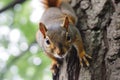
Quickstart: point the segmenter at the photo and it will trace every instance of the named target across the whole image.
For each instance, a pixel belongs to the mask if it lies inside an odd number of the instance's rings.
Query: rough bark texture
[[[86,52],[90,55],[92,56],[92,60],[88,60],[90,61],[90,67],[80,67],[79,60],[77,56],[75,48],[73,47],[67,56],[64,60],[57,74],[53,76],[53,80],[120,80],[120,0],[71,0],[71,4],[73,7],[78,17],[78,22],[77,26],[81,34]]]

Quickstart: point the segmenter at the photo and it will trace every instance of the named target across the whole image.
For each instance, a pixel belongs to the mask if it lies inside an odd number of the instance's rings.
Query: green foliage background
[[[28,0],[24,2],[25,3],[15,5],[14,8],[11,8],[6,11],[0,13],[1,20],[0,18],[0,32],[5,28],[9,29],[8,33],[1,34],[3,33],[1,32],[0,33],[0,57],[3,57],[1,58],[0,59],[0,80],[52,80],[51,78],[50,65],[50,61],[48,57],[44,54],[36,42],[35,37],[36,37],[36,33],[38,28],[38,24],[31,21],[30,18],[31,15],[33,11],[33,9],[30,5],[30,4],[32,0]],[[20,35],[20,37],[18,41],[16,42],[12,42],[10,39],[10,35],[12,31],[13,31],[15,30],[19,31]],[[0,0],[0,9],[1,9],[5,6],[9,4],[9,3],[14,0]],[[6,55],[8,56],[7,59],[4,60],[4,56],[1,55]],[[15,49],[18,48],[18,53],[20,54],[17,54],[14,50],[17,50]],[[24,43],[26,47],[25,48],[23,44],[22,48],[21,45]],[[9,45],[14,45],[16,48],[13,47]],[[11,47],[13,50],[14,51],[11,51]],[[5,19],[1,19],[4,18],[5,16]]]

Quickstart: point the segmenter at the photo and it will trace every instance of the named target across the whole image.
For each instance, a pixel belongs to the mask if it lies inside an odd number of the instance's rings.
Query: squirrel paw
[[[61,65],[57,62],[55,61],[53,62],[52,63],[51,68],[50,68],[53,75],[57,75],[55,74],[57,73],[60,66]]]
[[[60,66],[63,62],[63,58],[60,59],[58,58],[57,57],[55,62],[53,59],[51,67],[51,73],[52,71],[53,75],[57,75],[56,74],[58,71]]]
[[[89,63],[87,59],[87,58],[91,59],[92,57],[87,54],[83,51],[84,52],[80,53],[80,64],[83,68],[83,62],[82,62],[83,60],[88,67],[89,67],[90,64]]]

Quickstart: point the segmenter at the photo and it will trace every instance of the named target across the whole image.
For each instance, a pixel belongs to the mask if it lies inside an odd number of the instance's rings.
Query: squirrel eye
[[[71,39],[70,35],[67,35],[67,39],[66,37],[67,41],[71,41]]]
[[[51,42],[47,39],[46,38],[46,42],[49,46],[50,43]]]

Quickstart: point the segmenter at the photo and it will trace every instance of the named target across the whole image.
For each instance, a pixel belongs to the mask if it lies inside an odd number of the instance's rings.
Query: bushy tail
[[[42,3],[45,8],[54,7],[59,7],[61,5],[62,1],[63,0],[41,0]]]

